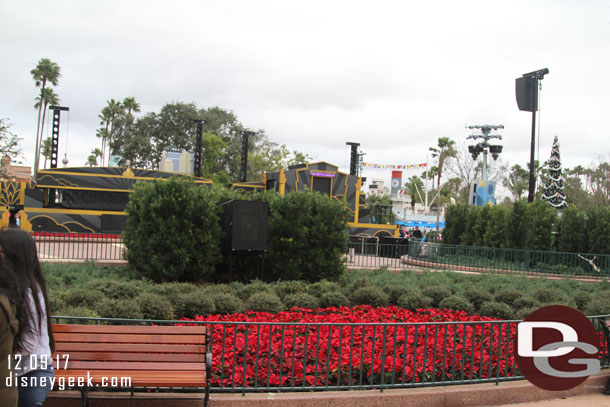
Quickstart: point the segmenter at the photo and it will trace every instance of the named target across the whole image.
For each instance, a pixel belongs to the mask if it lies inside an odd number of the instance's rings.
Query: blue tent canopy
[[[412,228],[416,227],[428,229],[436,229],[436,222],[416,221],[396,221],[395,224],[401,226],[412,227]],[[439,222],[439,229],[444,229],[445,225],[445,222]]]

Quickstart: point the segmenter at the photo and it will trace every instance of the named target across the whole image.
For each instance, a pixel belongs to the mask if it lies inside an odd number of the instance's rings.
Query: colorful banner
[[[362,163],[363,167],[363,168],[376,169],[404,169],[423,168],[427,167],[427,163],[415,164],[401,164],[397,165],[391,164],[377,164],[364,162]]]

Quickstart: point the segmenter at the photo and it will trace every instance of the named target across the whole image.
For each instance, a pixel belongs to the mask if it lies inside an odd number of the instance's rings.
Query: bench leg
[[[82,387],[81,390],[81,397],[82,407],[87,407],[88,405],[88,387]]]

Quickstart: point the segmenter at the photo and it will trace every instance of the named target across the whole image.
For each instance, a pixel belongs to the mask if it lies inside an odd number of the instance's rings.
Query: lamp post
[[[489,144],[489,140],[496,138],[501,140],[503,136],[496,134],[490,134],[492,130],[496,131],[504,128],[504,125],[484,125],[467,126],[470,130],[475,129],[480,130],[482,134],[473,134],[467,137],[467,139],[482,139],[483,141],[468,147],[469,153],[471,153],[473,159],[476,160],[479,154],[483,152],[482,180],[487,181],[487,157],[488,153],[492,153],[492,157],[495,161],[502,151],[503,146],[499,145],[493,145]]]

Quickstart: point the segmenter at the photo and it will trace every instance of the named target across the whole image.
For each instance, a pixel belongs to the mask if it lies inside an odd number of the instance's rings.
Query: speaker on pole
[[[519,110],[533,112],[538,110],[538,79],[531,77],[521,77],[516,79],[516,97]]]

